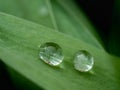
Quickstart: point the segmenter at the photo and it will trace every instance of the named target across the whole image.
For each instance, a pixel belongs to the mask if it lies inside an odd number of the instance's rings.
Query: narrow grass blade
[[[54,28],[54,25],[53,25],[50,12],[45,0],[0,0],[0,11],[14,15],[28,20],[44,25],[51,28]]]
[[[93,27],[92,28],[90,24],[83,13],[82,10],[79,10],[78,12],[78,8],[75,8],[75,5],[73,1],[72,0],[66,1],[60,0],[62,1],[58,0],[54,1],[55,0],[51,0],[51,2],[55,18],[58,28],[59,31],[72,36],[78,39],[80,39],[99,48],[103,49],[103,47],[101,43],[100,39],[98,39],[98,35],[95,33],[95,29]]]
[[[82,40],[95,46],[99,48],[103,49],[103,47],[100,40],[98,38],[97,34],[96,34],[94,29],[87,19],[86,18],[82,11],[83,10],[78,10],[78,9],[74,3],[74,1],[72,0],[67,1],[53,0],[11,0],[10,4],[9,1],[10,0],[1,0],[0,3],[0,11],[1,11],[12,14],[19,17],[35,22],[46,26],[52,28],[54,28],[54,30],[59,30],[59,31]],[[72,7],[69,7],[70,6]]]
[[[2,13],[0,13],[0,57],[3,62],[18,73],[22,75],[22,76],[26,78],[40,87],[42,87],[46,90],[98,90],[119,90],[120,86],[120,74],[119,70],[120,66],[120,58],[107,54],[104,50],[96,48],[89,44],[77,39],[73,38],[61,33],[45,27],[18,18],[13,16]],[[61,46],[62,47],[65,58],[63,63],[58,67],[52,67],[46,64],[40,60],[38,55],[39,51],[39,46],[46,42],[54,42]],[[74,53],[81,49],[86,50],[92,54],[95,60],[95,64],[92,73],[81,73],[75,70],[73,66],[73,59]]]

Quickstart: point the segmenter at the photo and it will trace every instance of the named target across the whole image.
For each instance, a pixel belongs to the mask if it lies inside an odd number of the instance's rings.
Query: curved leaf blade
[[[41,24],[51,28],[54,28],[54,30],[59,30],[59,31],[82,40],[99,48],[103,49],[103,47],[100,40],[97,38],[99,38],[97,34],[95,32],[94,28],[92,28],[92,26],[86,18],[82,11],[83,10],[78,10],[78,8],[76,8],[73,0],[64,1],[56,0],[57,1],[53,0],[11,0],[10,4],[9,1],[10,0],[1,0],[0,3],[0,11],[1,11],[12,14],[19,17],[35,22],[39,24]],[[71,6],[69,9],[69,5]],[[71,11],[72,10],[74,11]]]
[[[0,13],[0,57],[5,64],[12,68],[20,74],[36,84],[37,85],[41,87],[41,85],[44,89],[51,90],[62,90],[60,89],[69,90],[81,90],[79,89],[88,90],[86,89],[93,90],[119,90],[120,86],[120,74],[119,70],[120,66],[120,58],[115,57],[108,54],[103,50],[94,47],[86,43],[81,40],[78,40],[61,33],[57,32],[45,27],[26,21],[7,14]],[[54,42],[58,44],[62,47],[65,57],[64,61],[59,68],[52,67],[46,64],[40,60],[38,55],[39,51],[39,47],[38,46],[46,42]],[[73,59],[72,57],[77,50],[79,50],[80,49],[84,49],[88,51],[94,56],[95,60],[95,64],[93,69],[93,73],[81,73],[75,70],[73,66]]]

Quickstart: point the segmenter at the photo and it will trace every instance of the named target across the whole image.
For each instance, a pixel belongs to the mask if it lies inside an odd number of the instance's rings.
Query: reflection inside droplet
[[[82,50],[78,51],[75,55],[74,60],[74,65],[75,69],[79,71],[84,72],[91,70],[93,66],[94,62],[93,56],[91,54],[84,50]]]
[[[62,50],[60,46],[55,43],[49,42],[47,43],[46,43],[40,46],[40,50],[39,55],[40,59],[44,61],[46,63],[50,65],[51,65],[55,66],[60,64],[63,60],[63,58],[64,58],[62,54]]]

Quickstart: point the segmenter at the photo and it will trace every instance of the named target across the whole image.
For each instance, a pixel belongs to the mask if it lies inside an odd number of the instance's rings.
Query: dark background
[[[97,29],[99,34],[101,37],[102,40],[106,45],[109,37],[111,24],[112,24],[112,15],[114,3],[114,0],[75,0],[77,5],[80,7],[82,7],[83,11],[85,11],[86,15],[89,17]]]
[[[107,52],[116,56],[120,56],[120,0],[75,0],[76,3],[80,8],[81,6],[83,10],[90,19],[95,27],[104,44],[105,49]]]

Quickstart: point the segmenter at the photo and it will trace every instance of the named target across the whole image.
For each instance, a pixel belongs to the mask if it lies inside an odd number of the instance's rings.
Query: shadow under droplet
[[[90,78],[96,76],[95,72],[96,71],[92,70],[86,72],[82,72],[75,69],[78,74],[84,77],[86,77]]]

